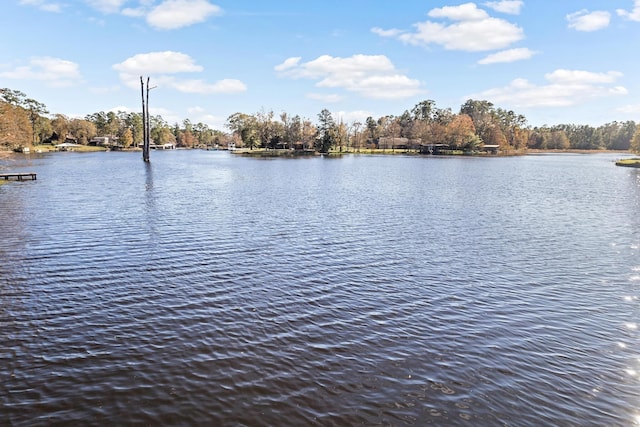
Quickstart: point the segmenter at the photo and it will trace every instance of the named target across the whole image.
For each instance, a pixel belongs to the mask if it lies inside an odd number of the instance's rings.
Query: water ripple
[[[448,159],[353,157],[340,160],[314,159],[261,161],[230,157],[227,153],[189,152],[159,153],[146,168],[124,152],[38,159],[38,185],[8,185],[0,189],[1,211],[17,220],[0,226],[0,361],[5,377],[0,389],[0,424],[13,425],[408,425],[632,425],[638,418],[640,357],[639,336],[637,208],[640,198],[636,178],[595,156],[577,162],[562,156],[495,159]],[[100,168],[128,183],[114,188],[94,182],[68,188],[63,180],[95,176]]]

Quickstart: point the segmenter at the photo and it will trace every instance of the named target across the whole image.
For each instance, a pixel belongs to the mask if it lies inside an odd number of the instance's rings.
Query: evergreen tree
[[[640,125],[637,125],[636,128],[635,132],[632,139],[631,138],[630,146],[630,150],[635,153],[640,153]]]
[[[329,110],[323,109],[318,115],[319,124],[317,129],[316,142],[316,150],[321,153],[328,153],[330,149],[336,144],[335,131],[335,122]]]

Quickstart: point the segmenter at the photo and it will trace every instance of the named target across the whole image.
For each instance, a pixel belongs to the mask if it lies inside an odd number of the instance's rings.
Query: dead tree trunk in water
[[[140,78],[141,84],[142,106],[143,137],[143,162],[149,162],[150,138],[149,112],[148,109],[149,87],[149,77],[147,78],[146,91],[146,103],[145,100],[145,85],[142,76]]]

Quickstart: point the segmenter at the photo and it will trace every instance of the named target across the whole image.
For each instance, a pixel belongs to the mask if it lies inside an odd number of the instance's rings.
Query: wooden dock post
[[[149,133],[150,129],[149,124],[148,101],[149,83],[149,77],[147,77],[146,94],[146,103],[145,100],[145,86],[142,75],[140,78],[141,83],[142,107],[143,136],[143,162],[149,162],[149,158],[150,142]]]
[[[142,106],[143,137],[143,162],[149,162],[150,142],[150,126],[149,103],[149,90],[156,88],[148,86],[151,78],[147,77],[146,88],[146,101],[145,98],[145,86],[142,75],[140,78],[141,84]]]

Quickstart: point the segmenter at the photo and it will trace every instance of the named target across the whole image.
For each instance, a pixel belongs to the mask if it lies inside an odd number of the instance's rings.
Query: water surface
[[[290,425],[632,426],[640,424],[640,254],[640,173],[613,165],[614,155],[549,155],[503,158],[461,158],[348,156],[338,159],[319,158],[259,160],[236,157],[227,152],[177,151],[152,153],[151,164],[144,164],[139,153],[61,153],[0,158],[0,170],[38,172],[38,180],[0,185],[0,425],[198,425],[253,426]]]

